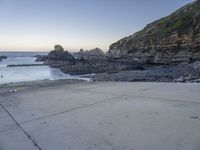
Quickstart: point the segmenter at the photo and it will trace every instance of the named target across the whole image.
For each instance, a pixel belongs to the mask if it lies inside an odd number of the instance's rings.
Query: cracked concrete
[[[30,139],[24,132],[24,130],[20,127],[18,123],[17,124],[4,108],[0,104],[0,150],[16,150],[23,149],[38,150],[38,149],[35,145]]]
[[[175,83],[137,83],[115,82],[97,82],[95,83],[82,83],[49,87],[45,87],[19,91],[10,95],[0,96],[0,150],[36,150],[40,149],[45,150],[100,150],[168,150],[200,150],[200,120],[198,119],[200,115],[200,92],[199,94],[200,84],[187,83],[183,84]]]
[[[34,141],[35,140],[31,138],[31,137],[23,128],[11,114],[4,106],[0,104],[1,107],[13,121],[16,125],[18,128],[19,129],[23,132],[32,143],[38,150],[42,150],[41,149],[38,144]]]

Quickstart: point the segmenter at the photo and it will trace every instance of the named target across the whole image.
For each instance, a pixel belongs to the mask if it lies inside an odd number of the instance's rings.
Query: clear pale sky
[[[147,24],[171,13],[182,6],[194,0],[0,0],[0,51],[21,50],[33,50],[37,51],[51,50],[55,44],[61,44],[66,50],[75,51],[79,50],[80,48],[87,49],[98,47],[104,50],[107,50],[110,44],[143,28]]]

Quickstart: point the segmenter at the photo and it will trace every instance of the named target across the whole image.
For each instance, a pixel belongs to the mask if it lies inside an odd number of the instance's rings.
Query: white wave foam
[[[3,64],[1,65],[0,63],[0,67],[6,67],[8,66]]]

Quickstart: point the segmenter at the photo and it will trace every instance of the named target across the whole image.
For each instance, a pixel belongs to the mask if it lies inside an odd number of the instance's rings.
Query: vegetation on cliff
[[[111,45],[108,54],[112,57],[120,57],[129,56],[144,59],[145,61],[167,63],[172,62],[189,61],[200,60],[200,51],[199,53],[200,47],[200,1],[198,0],[183,7],[168,16],[149,24],[142,30]]]

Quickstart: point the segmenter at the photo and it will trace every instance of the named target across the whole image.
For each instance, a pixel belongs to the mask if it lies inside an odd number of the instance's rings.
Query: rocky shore
[[[73,55],[68,52],[69,51],[64,51],[63,47],[59,45],[56,45],[54,50],[49,53],[48,56],[37,56],[36,62],[37,61],[45,57],[47,59],[43,60],[45,65],[49,65],[51,67],[60,68],[62,72],[73,75],[80,75],[96,73],[103,73],[105,72],[110,73],[114,73],[119,71],[128,70],[143,70],[143,64],[137,61],[130,60],[126,59],[117,59],[109,57],[101,50],[97,48],[92,50],[86,50],[88,51],[81,50]]]
[[[105,53],[99,48],[84,51],[82,48],[78,53],[72,54],[67,51],[60,45],[56,45],[52,51],[46,56],[37,56],[37,61],[44,61],[44,64],[53,67],[60,68],[62,72],[73,75],[82,75],[96,73],[90,77],[96,81],[147,81],[170,82],[200,82],[200,1],[196,1],[183,7],[166,17],[149,24],[142,30],[111,45],[109,50]]]
[[[44,62],[45,65],[49,65],[51,67],[60,68],[61,71],[67,74],[74,75],[83,75],[92,78],[93,81],[127,81],[131,82],[138,81],[166,82],[200,82],[200,61],[196,61],[188,63],[169,64],[147,63],[141,62],[141,60],[134,59],[116,58],[109,57],[99,49],[95,49],[90,51],[85,52],[81,50],[81,51],[73,55],[66,51],[62,50],[62,51],[56,49],[51,51]],[[63,59],[59,59],[60,56]]]
[[[197,63],[188,65],[166,66],[149,66],[144,69],[146,70],[132,70],[122,71],[115,73],[110,74],[108,73],[97,74],[97,75],[92,77],[93,81],[127,81],[132,82],[139,81],[148,82],[146,81],[155,82],[194,82],[199,83],[200,81],[200,62]]]

